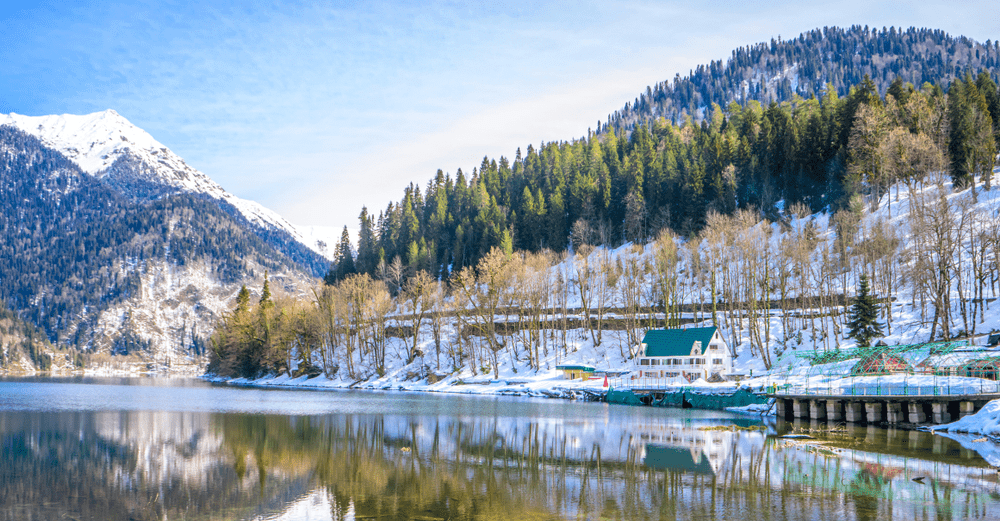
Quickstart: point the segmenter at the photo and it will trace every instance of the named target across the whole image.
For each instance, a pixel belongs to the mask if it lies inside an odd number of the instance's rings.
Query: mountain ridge
[[[329,254],[297,226],[257,202],[240,198],[230,193],[204,173],[187,164],[184,160],[144,130],[136,126],[111,108],[104,111],[83,115],[63,114],[59,115],[27,116],[14,113],[0,115],[0,125],[11,125],[38,138],[48,147],[58,150],[87,174],[103,179],[126,196],[139,200],[150,200],[172,193],[184,192],[204,194],[233,206],[250,222],[265,228],[281,230],[319,255],[324,256]]]
[[[648,125],[657,118],[664,117],[678,125],[688,115],[700,120],[715,102],[725,108],[728,103],[754,100],[763,103],[790,101],[796,96],[807,98],[814,94],[819,98],[831,83],[839,96],[843,96],[867,74],[881,93],[885,93],[896,76],[919,87],[927,81],[943,84],[968,72],[975,76],[979,71],[988,70],[995,81],[1000,81],[1000,42],[987,40],[981,43],[964,36],[952,36],[942,30],[911,27],[905,29],[893,27],[879,29],[854,25],[846,29],[834,26],[806,31],[791,39],[778,39],[737,47],[727,59],[714,60],[694,68],[686,77],[677,72],[674,78],[650,86],[622,108],[608,115],[605,122],[597,127],[598,134],[612,128],[631,128],[640,123]]]
[[[60,151],[47,146],[38,138],[11,125],[0,125],[0,298],[20,319],[37,326],[58,349],[70,347],[89,354],[136,354],[140,360],[203,360],[206,336],[244,283],[257,288],[267,273],[275,292],[305,294],[325,267],[326,261],[291,238],[283,229],[256,225],[234,206],[209,194],[176,190],[153,194],[128,193],[111,173],[100,177],[86,173]],[[138,176],[157,189],[164,184]],[[113,163],[121,166],[124,154]]]

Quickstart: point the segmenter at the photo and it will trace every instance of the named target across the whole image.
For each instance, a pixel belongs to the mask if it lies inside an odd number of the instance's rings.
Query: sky
[[[471,172],[484,158],[513,157],[520,146],[578,138],[650,86],[712,60],[728,58],[734,48],[827,26],[929,27],[983,41],[1000,37],[996,0],[960,2],[785,1],[755,2],[721,1],[629,2],[579,0],[563,2],[313,2],[133,0],[23,2],[6,0],[0,12],[0,112],[31,115],[82,114],[114,109],[237,196],[260,202],[298,225],[355,228],[362,204],[376,213],[401,196],[407,183],[425,185],[437,170]]]

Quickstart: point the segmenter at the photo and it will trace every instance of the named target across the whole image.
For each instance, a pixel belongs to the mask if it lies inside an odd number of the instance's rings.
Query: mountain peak
[[[146,132],[112,109],[84,115],[64,114],[60,115],[30,116],[15,114],[0,114],[0,125],[8,124],[36,137],[46,146],[58,150],[88,174],[104,179],[118,190],[130,196],[136,196],[136,186],[147,188],[147,193],[158,194],[180,192],[204,194],[234,206],[251,222],[264,227],[285,230],[295,239],[321,255],[330,255],[313,239],[307,239],[300,230],[276,213],[255,202],[239,198],[227,192],[207,175],[187,164],[184,160]],[[149,186],[159,187],[149,192]]]
[[[64,114],[60,115],[28,116],[13,113],[0,116],[0,124],[10,124],[38,138],[47,146],[59,150],[70,159],[79,165],[82,170],[93,175],[98,175],[109,168],[127,148],[136,153],[143,151],[153,152],[167,149],[149,134],[133,124],[114,110],[110,109],[104,111],[83,115]]]

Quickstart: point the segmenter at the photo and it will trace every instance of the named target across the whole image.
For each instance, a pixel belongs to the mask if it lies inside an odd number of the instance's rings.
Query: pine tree
[[[859,280],[859,285],[856,298],[848,315],[848,323],[849,331],[847,336],[856,340],[859,347],[870,347],[872,339],[885,336],[877,319],[877,307],[874,296],[869,294],[868,277],[862,273]]]

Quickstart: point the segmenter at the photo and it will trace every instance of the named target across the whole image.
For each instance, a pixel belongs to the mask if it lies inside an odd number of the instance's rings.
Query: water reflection
[[[990,519],[1000,515],[997,474],[982,458],[955,441],[923,433],[874,429],[827,429],[825,425],[769,426],[716,413],[617,407],[596,404],[475,400],[407,395],[412,413],[397,408],[385,413],[298,415],[129,410],[76,412],[0,411],[0,519],[733,519]],[[774,435],[791,427],[810,431],[822,444],[781,439]],[[340,396],[364,401],[373,395],[360,393]]]

